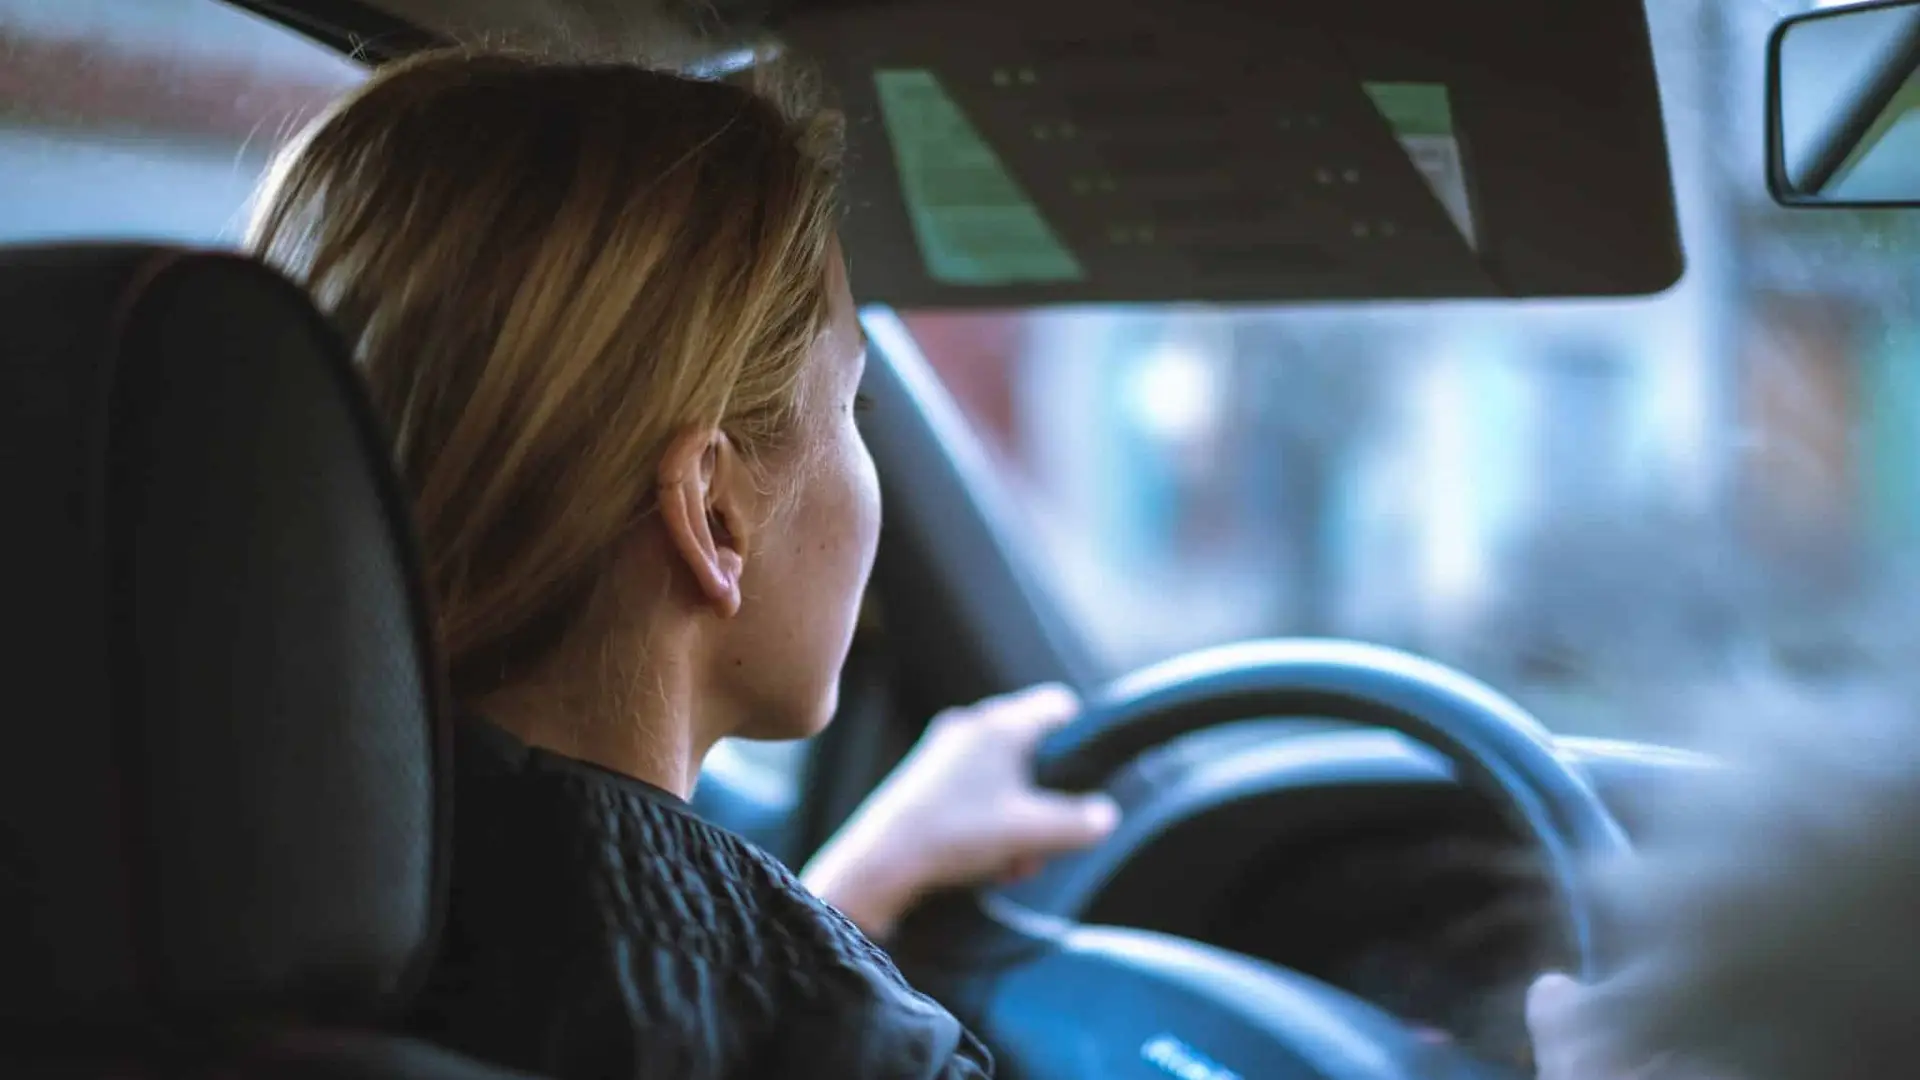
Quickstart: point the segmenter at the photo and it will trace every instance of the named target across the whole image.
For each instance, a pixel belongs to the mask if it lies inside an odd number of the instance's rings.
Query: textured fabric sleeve
[[[800,994],[780,991],[735,969],[723,969],[669,950],[618,950],[594,956],[555,1004],[542,1058],[547,1069],[563,1080],[645,1080],[665,1076],[695,1080],[777,1077],[787,1080],[988,1080],[994,1074],[988,1052],[944,1008],[906,987],[889,966],[854,966],[838,970]],[[766,1023],[742,1022],[758,1014]]]
[[[462,827],[457,833],[448,945],[416,1020],[416,1031],[479,1057],[560,1080],[985,1080],[993,1074],[988,1054],[945,1009],[910,988],[889,958],[768,854],[693,815],[683,804],[626,780],[524,751],[479,760],[461,774]]]
[[[988,1053],[952,1015],[932,1001],[908,989],[889,971],[866,969],[837,982],[814,1003],[788,1012],[750,1075],[809,1080],[987,1080],[994,1073]]]

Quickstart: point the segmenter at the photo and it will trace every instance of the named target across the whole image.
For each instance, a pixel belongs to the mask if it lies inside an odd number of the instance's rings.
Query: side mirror
[[[1920,0],[1880,0],[1876,2],[1808,13],[1783,20],[1774,31],[1768,44],[1767,165],[1769,191],[1778,203],[1789,206],[1920,206]]]

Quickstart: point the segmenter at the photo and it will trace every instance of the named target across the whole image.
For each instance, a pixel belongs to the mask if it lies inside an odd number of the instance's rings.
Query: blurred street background
[[[1898,592],[1903,554],[1920,543],[1920,225],[1911,212],[1790,214],[1771,205],[1761,184],[1763,42],[1772,22],[1806,0],[1650,0],[1689,268],[1681,284],[1663,296],[1624,302],[1317,306],[1230,310],[1126,308],[976,314],[902,313],[996,463],[1034,557],[1114,673],[1202,645],[1261,635],[1341,635],[1405,646],[1457,664],[1512,691],[1561,731],[1684,740],[1683,693],[1757,662],[1817,677],[1845,667],[1876,601]],[[266,155],[291,129],[361,77],[355,68],[309,43],[207,0],[0,0],[0,242],[101,234],[231,242]]]

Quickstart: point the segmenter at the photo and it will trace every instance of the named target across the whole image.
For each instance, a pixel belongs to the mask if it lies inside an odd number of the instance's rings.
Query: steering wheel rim
[[[1081,717],[1043,742],[1036,754],[1035,776],[1044,787],[1068,791],[1096,790],[1141,754],[1180,736],[1236,720],[1276,716],[1304,716],[1353,722],[1399,732],[1449,759],[1462,783],[1481,792],[1539,851],[1559,902],[1563,925],[1580,973],[1590,979],[1604,974],[1613,955],[1585,870],[1594,862],[1630,854],[1631,843],[1590,784],[1556,752],[1550,732],[1517,703],[1477,680],[1431,660],[1381,646],[1329,639],[1281,639],[1234,644],[1187,654],[1121,678],[1093,697]],[[1072,924],[1028,912],[992,888],[937,899],[906,920],[895,941],[895,951],[927,988],[975,1026],[989,1013],[996,975],[1037,961],[1065,939]],[[1351,1003],[1330,1002],[1312,1024],[1347,1023]],[[1328,987],[1321,995],[1329,1000],[1341,993]],[[992,1045],[995,1032],[980,1032]]]
[[[1102,787],[1136,757],[1177,737],[1224,723],[1261,716],[1311,716],[1391,729],[1437,752],[1455,766],[1462,782],[1494,798],[1498,807],[1539,849],[1563,907],[1568,937],[1582,975],[1599,976],[1609,955],[1582,868],[1595,861],[1630,853],[1629,839],[1589,783],[1557,754],[1551,733],[1519,704],[1478,680],[1429,659],[1382,646],[1332,639],[1280,639],[1231,644],[1190,653],[1122,677],[1093,699],[1080,719],[1046,739],[1036,753],[1034,772],[1041,786],[1064,791],[1089,791]]]

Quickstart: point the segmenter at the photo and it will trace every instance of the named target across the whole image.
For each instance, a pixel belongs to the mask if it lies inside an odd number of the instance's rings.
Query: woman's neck
[[[529,745],[636,778],[684,798],[690,798],[704,760],[718,738],[706,733],[694,703],[694,686],[688,664],[667,662],[656,652],[640,671],[615,669],[605,651],[590,664],[554,664],[540,677],[496,692],[478,704],[481,713]]]

